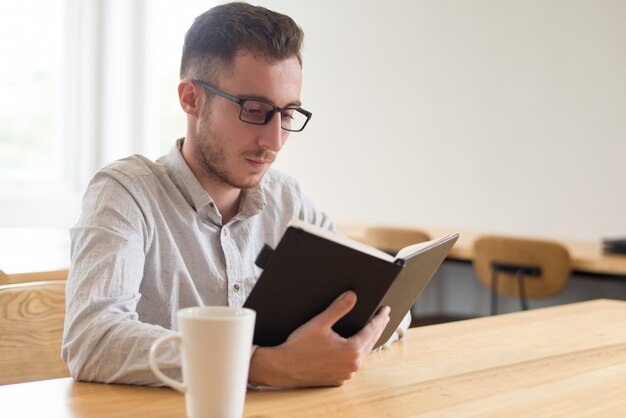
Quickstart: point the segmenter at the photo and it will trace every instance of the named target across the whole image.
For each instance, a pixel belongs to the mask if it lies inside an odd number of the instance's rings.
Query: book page
[[[416,254],[424,251],[441,243],[446,241],[455,236],[455,234],[448,234],[439,238],[432,240],[415,244],[402,248],[396,255],[395,259],[404,259],[412,257]]]
[[[393,263],[396,258],[383,251],[360,242],[356,241],[334,232],[305,222],[297,219],[292,219],[287,226],[292,226],[303,230],[326,239],[343,245],[373,256]]]

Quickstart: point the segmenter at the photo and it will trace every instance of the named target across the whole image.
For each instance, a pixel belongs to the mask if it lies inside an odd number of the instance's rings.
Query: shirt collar
[[[265,192],[263,187],[265,179],[265,175],[257,187],[243,190],[242,198],[238,212],[233,220],[245,220],[259,213],[264,209],[266,202]]]
[[[176,142],[168,154],[163,157],[166,170],[169,176],[176,187],[181,193],[190,206],[198,213],[204,210],[208,206],[208,212],[216,215],[218,219],[213,219],[217,222],[221,222],[221,218],[212,198],[203,188],[187,164],[182,155],[181,151],[184,138],[180,138]],[[265,194],[263,185],[265,180],[265,176],[257,187],[244,190],[239,210],[233,220],[243,220],[251,217],[261,212],[266,204]]]

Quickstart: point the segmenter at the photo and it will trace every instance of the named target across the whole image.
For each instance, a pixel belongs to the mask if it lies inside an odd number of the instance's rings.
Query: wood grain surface
[[[350,382],[339,388],[316,388],[296,390],[248,391],[244,417],[412,417],[417,416],[440,417],[462,416],[503,417],[592,416],[613,417],[626,416],[626,301],[598,300],[561,306],[410,329],[406,338],[385,351],[370,353],[363,367]],[[83,417],[185,417],[184,396],[170,389],[74,382],[67,378],[0,387],[0,411],[12,417],[46,416],[50,418]]]
[[[61,343],[63,331],[65,311],[65,280],[0,286],[0,384],[12,383],[69,376],[67,368],[61,359]]]

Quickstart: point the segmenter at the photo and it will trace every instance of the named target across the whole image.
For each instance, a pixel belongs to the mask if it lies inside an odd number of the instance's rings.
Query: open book
[[[297,328],[324,310],[344,291],[353,290],[357,293],[357,305],[332,328],[342,336],[349,337],[361,330],[382,306],[391,306],[390,320],[374,348],[384,344],[391,336],[430,280],[458,238],[458,234],[450,234],[437,239],[408,246],[402,249],[394,256],[364,244],[298,220],[292,220],[275,250],[267,246],[259,254],[256,264],[264,270],[244,305],[256,311],[254,344],[262,346],[274,346],[282,343]]]

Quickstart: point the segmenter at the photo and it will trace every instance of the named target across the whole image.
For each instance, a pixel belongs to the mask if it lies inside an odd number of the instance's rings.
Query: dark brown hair
[[[180,78],[199,78],[211,83],[215,82],[217,71],[221,68],[229,68],[236,53],[242,50],[247,50],[273,62],[296,56],[302,66],[301,49],[304,35],[302,29],[288,16],[260,7],[238,2],[216,6],[196,18],[186,34],[183,49],[180,72]]]

